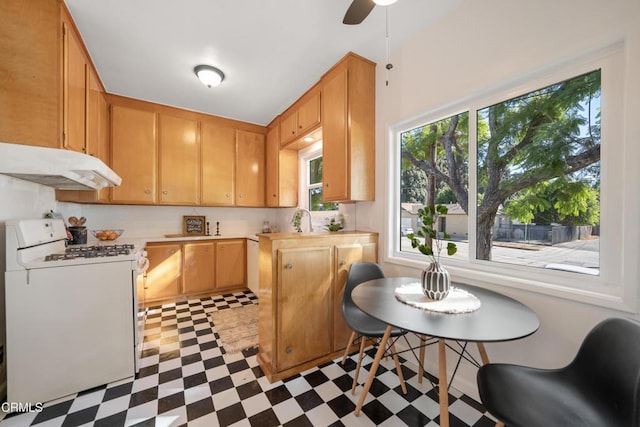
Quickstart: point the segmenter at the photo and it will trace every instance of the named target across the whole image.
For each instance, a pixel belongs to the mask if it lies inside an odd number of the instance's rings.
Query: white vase
[[[432,263],[424,269],[422,273],[422,288],[423,292],[429,299],[436,300],[442,300],[448,295],[451,285],[451,279],[448,271],[438,263]]]

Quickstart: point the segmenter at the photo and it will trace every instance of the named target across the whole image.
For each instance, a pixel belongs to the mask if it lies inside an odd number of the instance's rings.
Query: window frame
[[[624,138],[624,49],[620,43],[589,55],[563,62],[477,93],[467,98],[424,113],[411,119],[390,125],[386,130],[388,163],[386,218],[388,240],[384,258],[385,262],[423,269],[428,261],[424,256],[400,251],[400,165],[401,133],[467,111],[469,115],[469,152],[468,156],[469,192],[468,211],[469,252],[467,261],[442,256],[441,261],[458,281],[480,285],[500,285],[631,312],[638,311],[637,287],[624,281],[623,251],[625,238],[633,233],[618,231],[624,219],[623,203],[616,197],[625,184],[624,149],[627,142]],[[594,276],[501,263],[476,259],[477,169],[477,136],[476,129],[477,111],[486,107],[599,68],[601,69],[602,99],[602,144],[601,149],[600,276]]]
[[[313,188],[323,188],[323,182],[314,184],[310,184],[309,175],[309,162],[323,156],[322,147],[322,142],[318,142],[298,151],[299,171],[299,206],[310,211],[312,216],[325,217],[327,212],[337,212],[338,209],[333,210],[315,211],[311,210],[309,195],[309,191]]]

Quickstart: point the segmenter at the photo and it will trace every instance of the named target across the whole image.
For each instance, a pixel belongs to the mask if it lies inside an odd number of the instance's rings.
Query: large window
[[[442,233],[448,233],[458,246],[456,257],[467,258],[468,253],[468,113],[465,112],[416,127],[401,133],[400,219],[400,250],[418,254],[418,249],[411,248],[411,243],[406,235],[419,229],[422,225],[421,220],[417,214],[418,210],[428,204],[441,204],[447,206],[448,214],[438,219],[437,230]]]
[[[624,176],[619,167],[623,160],[621,134],[621,97],[620,52],[541,76],[472,98],[459,105],[452,104],[442,110],[391,128],[392,145],[392,193],[389,255],[398,261],[425,265],[427,261],[410,243],[406,235],[421,227],[418,209],[428,204],[445,204],[449,212],[438,219],[437,229],[450,235],[458,249],[455,256],[440,258],[462,277],[521,286],[537,285],[552,293],[569,291],[585,300],[598,295],[621,296],[621,244],[616,232],[622,219],[616,194]]]

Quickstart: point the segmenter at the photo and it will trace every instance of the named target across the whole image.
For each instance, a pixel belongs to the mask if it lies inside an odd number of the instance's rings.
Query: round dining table
[[[352,293],[353,302],[364,312],[388,325],[380,342],[371,368],[355,410],[355,415],[359,414],[385,350],[392,328],[397,327],[414,333],[421,337],[421,359],[423,356],[425,337],[437,338],[438,346],[438,386],[440,410],[440,425],[445,427],[449,426],[446,357],[446,340],[477,343],[478,348],[483,364],[490,363],[483,343],[509,341],[523,338],[532,334],[539,328],[539,320],[535,312],[525,305],[514,299],[502,294],[480,287],[457,283],[452,283],[452,287],[468,292],[479,301],[479,307],[469,312],[462,313],[434,311],[424,307],[429,305],[425,303],[419,308],[402,301],[396,297],[396,290],[405,286],[417,286],[421,279],[412,277],[388,277],[365,282],[357,286]],[[420,375],[422,375],[422,359],[420,362]]]

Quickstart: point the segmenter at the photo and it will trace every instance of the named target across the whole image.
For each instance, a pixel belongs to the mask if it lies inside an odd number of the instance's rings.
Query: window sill
[[[522,274],[520,266],[490,265],[450,261],[443,263],[452,276],[453,280],[467,284],[490,288],[498,286],[569,300],[630,313],[638,313],[637,300],[631,291],[627,296],[623,286],[604,285],[598,277],[587,277],[573,273],[555,271],[551,273],[548,271],[532,272],[527,267]],[[416,277],[426,265],[426,261],[421,261],[401,256],[389,256],[383,261],[393,264],[419,270]],[[571,287],[559,283],[567,283],[580,284],[583,288]]]

